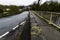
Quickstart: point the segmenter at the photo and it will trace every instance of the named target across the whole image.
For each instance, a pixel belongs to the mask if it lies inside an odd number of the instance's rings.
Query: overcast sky
[[[38,1],[36,0],[0,0],[0,4],[7,5],[29,5],[33,3],[34,1]],[[46,1],[47,0],[42,0],[42,3]]]

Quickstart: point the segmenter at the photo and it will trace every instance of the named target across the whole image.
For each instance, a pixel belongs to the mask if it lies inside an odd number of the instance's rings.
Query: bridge
[[[0,20],[1,22],[0,22],[2,26],[2,27],[0,27],[0,40],[60,40],[60,13],[56,13],[56,12],[47,12],[47,11],[27,11],[17,15],[8,18],[4,18]],[[5,20],[4,22],[3,20]],[[3,29],[1,30],[1,29]],[[5,25],[4,24],[5,24]],[[4,25],[4,26],[3,25]]]

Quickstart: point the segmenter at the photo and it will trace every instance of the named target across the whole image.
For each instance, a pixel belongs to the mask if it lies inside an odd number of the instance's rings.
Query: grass
[[[33,26],[31,29],[31,35],[39,35],[42,29],[38,26]]]

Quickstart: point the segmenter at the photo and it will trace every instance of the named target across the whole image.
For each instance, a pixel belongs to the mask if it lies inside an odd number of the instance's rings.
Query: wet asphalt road
[[[21,22],[26,19],[29,13],[27,10],[26,12],[24,12],[20,14],[8,17],[4,18],[0,18],[0,36],[7,32],[8,31],[9,31],[16,26]]]

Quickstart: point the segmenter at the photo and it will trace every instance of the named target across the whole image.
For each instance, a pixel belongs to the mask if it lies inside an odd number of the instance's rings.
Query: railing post
[[[51,11],[50,20],[49,24],[53,23],[52,22],[52,16],[53,16]]]
[[[57,26],[59,23],[59,19],[58,21],[59,17],[57,16],[56,22]]]

